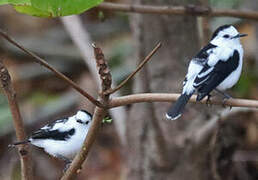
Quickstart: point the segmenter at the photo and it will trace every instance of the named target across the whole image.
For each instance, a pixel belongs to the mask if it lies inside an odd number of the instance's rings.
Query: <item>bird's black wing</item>
[[[67,139],[75,133],[75,129],[73,128],[70,129],[65,131],[61,131],[57,129],[53,129],[54,126],[59,123],[64,123],[68,120],[67,118],[63,118],[63,119],[58,120],[52,123],[48,124],[42,128],[37,131],[33,132],[31,136],[32,139],[46,139],[61,140],[65,140]]]
[[[210,43],[208,44],[199,51],[194,58],[194,59],[198,61],[202,64],[206,63],[207,60],[210,54],[211,52],[212,54],[212,49],[216,48],[217,46]]]
[[[70,129],[66,131],[59,131],[58,129],[54,130],[41,129],[33,133],[32,132],[31,138],[34,139],[45,139],[60,140],[64,140],[62,141],[69,139],[69,137],[73,135],[75,133],[75,129],[73,128]]]
[[[201,100],[207,95],[215,88],[225,79],[238,67],[239,63],[239,55],[238,51],[235,50],[232,56],[226,61],[218,61],[218,62],[214,67],[210,67],[207,63],[201,71],[196,78],[194,82],[194,86],[198,91],[197,101]]]
[[[202,65],[200,66],[205,66],[206,63],[207,65],[208,58],[211,53],[213,53],[213,49],[217,47],[217,46],[210,43],[208,44],[201,49],[193,58],[192,61],[194,61],[196,63]],[[188,81],[187,76],[186,76],[183,82],[183,85],[185,85],[187,81]]]

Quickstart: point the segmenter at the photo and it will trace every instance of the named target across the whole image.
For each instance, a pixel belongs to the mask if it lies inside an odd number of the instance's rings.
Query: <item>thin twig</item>
[[[98,89],[102,88],[101,87],[101,83],[99,78],[97,74],[98,74],[96,66],[94,60],[93,62],[94,57],[94,53],[91,46],[92,42],[91,36],[88,31],[88,26],[86,25],[85,27],[85,19],[82,20],[80,16],[78,15],[74,15],[70,16],[66,16],[61,18],[61,20],[65,28],[76,46],[80,51],[83,60],[87,65],[92,76],[97,84]],[[126,130],[125,124],[126,118],[126,109],[123,105],[121,107],[110,110],[109,113],[113,119],[119,119],[119,121],[114,121],[114,125],[116,130],[118,134],[118,136],[122,144],[126,143],[125,129]],[[122,96],[118,90],[116,93],[112,94],[113,97],[117,97]],[[113,86],[115,87],[117,82],[113,82]]]
[[[77,84],[60,72],[50,65],[43,59],[32,52],[28,50],[21,45],[19,44],[14,40],[5,32],[0,29],[0,35],[4,38],[9,42],[15,46],[20,49],[27,54],[33,57],[36,63],[37,63],[45,67],[51,71],[58,77],[69,84],[72,87],[89,100],[95,105],[100,107],[104,106],[102,104],[77,85]]]
[[[131,104],[135,103],[150,102],[171,102],[176,101],[180,94],[166,93],[139,93],[141,94],[136,94],[124,96],[116,98],[113,98],[109,103],[109,108],[113,108],[119,106]],[[252,100],[242,99],[232,98],[227,100],[224,104],[227,106],[236,107],[241,107],[258,108],[258,100]],[[210,100],[211,105],[212,104],[219,105],[223,105],[223,101],[220,99],[216,97],[215,97]],[[189,101],[189,102],[196,103],[196,95],[193,95]],[[206,98],[199,102],[198,103],[206,104]]]
[[[71,165],[64,175],[61,180],[67,180],[74,179],[79,171],[83,162],[84,162],[88,155],[89,151],[93,144],[97,136],[99,128],[100,128],[102,120],[105,116],[107,112],[107,108],[102,108],[96,107],[93,116],[92,124],[87,135],[85,140],[84,141],[83,146],[80,151],[76,156],[73,161]],[[104,55],[101,49],[94,44],[92,44],[94,51],[97,69],[98,69],[99,77],[101,81],[101,91],[99,94],[99,98],[102,104],[107,105],[109,100],[109,95],[104,95],[104,91],[109,90],[111,87],[112,78],[107,62],[104,57]]]
[[[4,91],[4,92],[7,97],[11,113],[12,113],[13,119],[13,123],[15,128],[16,136],[18,141],[22,141],[26,139],[26,135],[25,132],[23,122],[18,105],[16,98],[16,94],[13,88],[11,83],[11,79],[10,75],[8,71],[1,61],[0,62],[0,78],[1,86]],[[32,180],[33,178],[32,171],[31,158],[28,152],[29,152],[28,146],[24,145],[20,145],[18,149],[20,157],[21,165],[22,179],[25,180]]]
[[[145,58],[138,66],[134,72],[133,72],[124,80],[116,87],[104,92],[106,94],[112,94],[122,88],[135,74],[141,70],[144,66],[151,58],[157,51],[161,46],[161,43],[158,43],[155,47]]]
[[[99,5],[98,8],[102,10],[108,10],[126,12],[133,13],[154,14],[178,15],[183,16],[200,16],[221,17],[232,17],[243,18],[247,19],[258,20],[258,12],[256,11],[245,11],[229,9],[217,9],[208,7],[191,5],[185,6],[159,6],[143,5],[139,5],[111,3],[104,2]]]

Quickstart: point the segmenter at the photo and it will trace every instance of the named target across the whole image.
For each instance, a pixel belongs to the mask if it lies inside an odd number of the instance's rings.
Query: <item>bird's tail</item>
[[[24,141],[22,141],[16,142],[12,144],[9,144],[8,147],[14,147],[18,145],[30,143],[30,140],[28,139]]]
[[[187,95],[186,93],[182,94],[181,95],[174,104],[171,105],[171,106],[168,110],[166,114],[166,118],[170,120],[174,120],[178,119],[181,116],[185,106],[189,100],[192,95],[192,94]]]

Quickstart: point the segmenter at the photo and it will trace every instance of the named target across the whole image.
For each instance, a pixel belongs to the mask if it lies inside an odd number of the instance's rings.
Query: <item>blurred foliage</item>
[[[209,4],[213,7],[224,8],[233,8],[238,7],[243,0],[209,0]]]
[[[51,0],[0,0],[0,5],[8,4],[13,6],[18,12],[34,16],[43,17],[57,17],[71,15],[75,14],[79,14],[91,8],[96,6],[102,2],[104,0]]]
[[[2,94],[0,94],[0,116],[1,114],[0,119],[0,134],[2,134],[6,132],[13,127],[11,125],[12,117],[11,112],[10,112],[8,104],[6,97]]]
[[[258,75],[257,71],[253,70],[249,70],[246,72],[242,72],[241,76],[237,84],[233,89],[238,95],[238,96],[244,98],[253,96],[250,93],[253,87],[254,89],[257,84],[258,80]]]
[[[130,73],[133,68],[127,66],[129,65],[125,64],[126,59],[132,54],[133,54],[133,49],[132,44],[127,42],[128,41],[122,41],[122,40],[115,44],[115,45],[111,50],[110,49],[111,53],[109,56],[109,65],[112,70],[112,76],[114,80],[114,81],[118,82],[123,80],[123,79],[127,77],[128,73],[129,75]]]
[[[235,85],[233,89],[234,92],[237,93],[237,96],[243,98],[252,98],[256,96],[258,85],[258,73],[257,69],[256,60],[255,58],[248,58],[250,59],[245,59],[244,64],[244,71],[243,71],[237,84]]]
[[[116,42],[114,46],[110,49],[110,53],[108,56],[109,61],[109,65],[112,71],[111,70],[113,80],[118,84],[124,80],[134,69],[133,63],[128,63],[128,61],[133,54],[133,47],[131,41],[121,39],[117,42]],[[131,93],[131,86],[132,86],[131,82],[129,82],[120,90],[121,94],[127,94]],[[127,64],[126,62],[127,60]]]
[[[99,21],[100,19],[101,21],[104,20],[105,16],[103,12],[104,11],[99,11],[98,14]]]
[[[21,167],[20,163],[17,163],[13,166],[11,176],[11,180],[21,180],[22,179],[21,172]]]
[[[36,106],[40,105],[41,106],[47,103],[48,102],[57,100],[59,96],[58,95],[50,94],[45,93],[40,91],[35,91],[37,92],[32,92],[32,94],[27,99],[28,102],[35,105]]]
[[[122,41],[121,41],[117,43],[116,44],[111,50],[111,53],[109,59],[109,65],[111,68],[115,68],[120,66],[124,63],[126,58],[133,52],[132,45],[126,42]]]
[[[211,7],[216,8],[222,9],[227,8],[232,9],[230,8],[237,9],[243,2],[243,0],[209,0],[209,3]],[[210,23],[212,31],[216,29],[219,26],[225,24],[234,24],[238,22],[239,22],[240,19],[239,18],[229,17],[212,17]]]
[[[12,129],[12,117],[8,104],[6,97],[2,94],[0,94],[0,135],[4,134],[8,132]],[[27,103],[31,104],[33,108],[35,108],[48,104],[57,100],[59,96],[57,95],[52,95],[41,92],[34,92],[27,98],[26,99],[26,103]],[[24,104],[23,103],[19,103],[20,108],[23,109],[20,107]]]

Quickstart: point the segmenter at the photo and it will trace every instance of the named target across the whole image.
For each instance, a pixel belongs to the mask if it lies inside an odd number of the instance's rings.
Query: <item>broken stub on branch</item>
[[[9,85],[10,79],[11,79],[9,74],[7,70],[4,66],[2,62],[0,62],[0,76],[2,89],[3,87],[4,89],[8,87]]]
[[[107,61],[106,61],[103,53],[101,49],[102,48],[97,47],[96,44],[92,44],[93,48],[94,48],[94,52],[96,61],[97,69],[98,67],[98,72],[100,76],[101,82],[102,92],[104,92],[110,89],[111,87],[112,82],[112,78],[109,67],[108,66]]]

